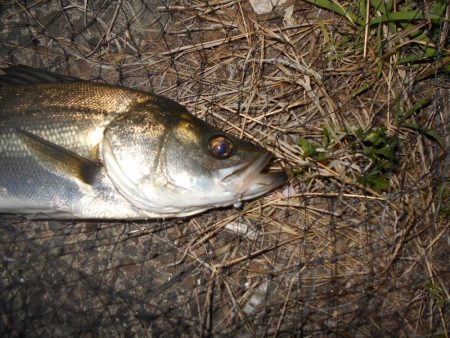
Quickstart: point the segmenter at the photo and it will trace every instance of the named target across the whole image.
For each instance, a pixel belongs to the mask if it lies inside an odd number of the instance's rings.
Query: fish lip
[[[239,165],[234,166],[232,172],[227,175],[221,180],[223,185],[229,185],[231,190],[240,195],[240,199],[250,199],[261,195],[285,183],[287,179],[285,172],[263,172],[267,165],[274,155],[269,152],[265,152],[253,160]]]
[[[248,161],[234,166],[227,170],[233,169],[230,173],[222,178],[221,181],[226,184],[231,181],[239,178],[246,177],[254,172],[260,173],[266,166],[269,162],[272,157],[272,153],[265,152],[262,156],[256,157],[252,161]]]
[[[242,199],[252,199],[267,193],[280,186],[284,185],[287,181],[288,177],[283,171],[279,171],[277,172],[273,172],[261,173],[255,176],[250,185],[246,193],[242,197]]]

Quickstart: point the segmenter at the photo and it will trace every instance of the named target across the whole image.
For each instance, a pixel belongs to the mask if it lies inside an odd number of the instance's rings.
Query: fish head
[[[285,182],[286,178],[284,173],[268,172],[264,170],[272,157],[271,153],[258,146],[228,134],[190,114],[184,107],[168,99],[162,101],[144,104],[140,108],[118,116],[105,130],[102,145],[102,157],[108,176],[118,190],[135,206],[161,217],[178,217],[192,215],[211,208],[227,206],[245,200],[254,198],[266,193]]]

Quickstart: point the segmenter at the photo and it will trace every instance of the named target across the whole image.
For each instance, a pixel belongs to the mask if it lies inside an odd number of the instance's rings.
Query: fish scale
[[[0,164],[1,168],[0,183],[4,193],[0,197],[0,204],[9,205],[5,201],[6,193],[21,201],[19,207],[25,211],[30,210],[34,213],[41,211],[50,216],[55,212],[67,211],[67,218],[77,217],[72,211],[74,204],[82,197],[86,198],[90,195],[83,192],[83,186],[75,180],[70,180],[46,169],[35,158],[29,148],[21,141],[16,132],[18,128],[31,132],[80,155],[94,160],[96,156],[95,148],[100,141],[105,126],[115,115],[124,111],[129,104],[136,101],[136,97],[142,96],[139,92],[128,93],[123,90],[109,86],[81,82],[79,83],[58,83],[31,85],[0,86]],[[113,215],[114,206],[121,204],[127,206],[126,211],[132,216],[143,214],[117,194],[109,182],[105,180],[97,182],[97,192],[90,198],[97,200],[98,209],[106,208],[108,214]],[[98,137],[88,137],[94,133]],[[102,192],[107,198],[102,198]],[[11,208],[3,208],[7,211]]]
[[[21,66],[5,69],[6,74],[0,76],[0,213],[24,214],[34,218],[143,219],[162,217],[185,217],[213,208],[236,204],[243,200],[257,197],[284,183],[287,177],[282,173],[266,173],[262,171],[271,157],[270,153],[260,147],[227,134],[190,114],[185,107],[167,98],[127,88],[89,82],[57,75],[47,72],[43,75],[37,69]],[[13,79],[22,73],[26,74],[17,81]],[[24,85],[24,78],[31,83]],[[42,83],[42,79],[53,81]]]
[[[139,93],[131,95],[122,90],[105,85],[98,85],[83,82],[77,83],[38,84],[32,87],[23,85],[13,86],[0,86],[0,138],[4,147],[11,146],[18,143],[14,139],[15,129],[19,127],[34,132],[43,137],[75,152],[83,152],[79,155],[89,154],[95,145],[88,136],[95,128],[103,128],[115,115],[125,111],[130,104],[134,103]],[[24,149],[18,147],[17,151],[21,153]]]

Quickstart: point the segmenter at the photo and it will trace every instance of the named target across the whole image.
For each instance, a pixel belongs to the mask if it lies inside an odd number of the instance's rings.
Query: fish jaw
[[[229,168],[224,169],[218,172],[219,179],[225,190],[229,191],[235,196],[235,200],[232,204],[240,202],[242,200],[249,200],[265,194],[279,186],[280,186],[286,183],[287,177],[283,172],[263,172],[273,155],[269,152],[265,152],[258,157],[256,157],[252,162],[242,164]]]

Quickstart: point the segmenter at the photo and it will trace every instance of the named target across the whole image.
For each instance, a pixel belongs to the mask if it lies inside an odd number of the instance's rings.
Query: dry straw
[[[266,336],[273,337],[312,336],[367,337],[380,336],[449,337],[450,264],[448,155],[450,110],[449,52],[449,6],[443,1],[408,2],[404,1],[284,1],[266,14],[257,15],[249,2],[234,0],[194,1],[4,1],[0,6],[0,59],[2,63],[21,63],[83,78],[147,90],[176,99],[201,118],[272,150],[277,159],[272,165],[289,173],[289,185],[241,208],[213,211],[191,219],[128,223],[29,222],[25,220],[6,218],[0,220],[1,283],[0,330],[12,336]]]

